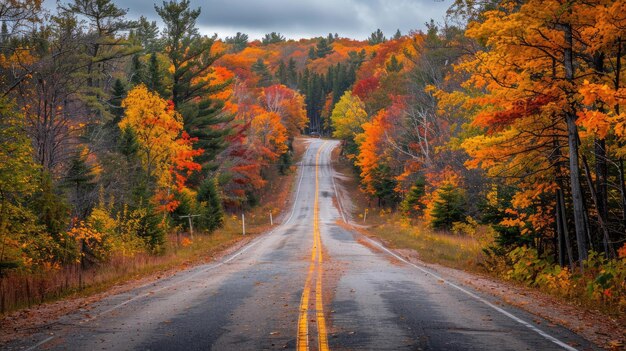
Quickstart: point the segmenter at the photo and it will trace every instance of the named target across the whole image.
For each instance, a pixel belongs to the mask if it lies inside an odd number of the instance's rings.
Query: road
[[[283,221],[272,231],[257,238],[221,261],[196,267],[126,293],[109,297],[95,304],[88,312],[80,311],[63,317],[48,329],[7,347],[11,349],[78,350],[251,350],[279,349],[318,350],[556,350],[595,349],[592,345],[568,330],[558,326],[548,327],[549,323],[420,266],[409,263],[380,245],[346,228],[335,194],[334,173],[330,164],[330,155],[337,142],[314,139],[303,156],[292,208],[286,211]]]

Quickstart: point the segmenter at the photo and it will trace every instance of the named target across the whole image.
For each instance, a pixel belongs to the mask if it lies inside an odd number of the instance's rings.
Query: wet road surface
[[[198,266],[126,293],[109,297],[95,304],[88,312],[82,311],[65,316],[46,330],[33,334],[31,338],[6,346],[7,349],[76,350],[270,350],[278,349],[323,350],[584,350],[596,348],[575,334],[559,326],[549,327],[547,322],[422,267],[409,263],[380,245],[346,228],[335,194],[334,172],[330,164],[331,151],[339,142],[313,139],[301,162],[292,208],[287,210],[282,223],[219,262]]]

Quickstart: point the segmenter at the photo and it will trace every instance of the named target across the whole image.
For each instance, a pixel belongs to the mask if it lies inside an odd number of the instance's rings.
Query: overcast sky
[[[192,8],[200,7],[202,11],[197,24],[203,34],[211,35],[216,32],[221,38],[240,32],[248,34],[251,39],[257,39],[270,32],[279,32],[288,38],[298,39],[326,35],[331,32],[344,37],[364,39],[379,27],[389,37],[398,29],[404,34],[413,29],[424,29],[424,23],[432,18],[437,22],[443,22],[446,9],[450,6],[453,0],[191,0]],[[143,15],[152,20],[159,20],[154,8],[155,0],[113,0],[121,7],[129,10],[128,17],[133,19]],[[54,0],[46,0],[47,7],[54,7]],[[162,5],[161,0],[156,4]],[[71,0],[61,0],[66,2]]]

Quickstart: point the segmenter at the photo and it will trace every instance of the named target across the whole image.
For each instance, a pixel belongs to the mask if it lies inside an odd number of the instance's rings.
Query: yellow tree
[[[174,109],[173,103],[167,101],[150,91],[143,85],[139,85],[129,92],[127,97],[123,100],[122,105],[125,110],[125,114],[119,125],[122,130],[129,127],[134,130],[140,148],[139,152],[142,164],[148,176],[154,180],[157,188],[156,199],[160,204],[163,210],[171,211],[175,209],[177,204],[173,199],[172,191],[182,189],[185,179],[192,171],[199,170],[200,166],[192,160],[200,154],[203,150],[193,150],[192,146],[193,140],[183,130],[182,117]]]
[[[354,95],[349,91],[346,91],[334,108],[331,117],[331,124],[334,130],[333,136],[343,140],[348,156],[353,158],[356,153],[356,146],[355,139],[357,135],[363,132],[363,126],[369,119],[364,104],[358,96]]]

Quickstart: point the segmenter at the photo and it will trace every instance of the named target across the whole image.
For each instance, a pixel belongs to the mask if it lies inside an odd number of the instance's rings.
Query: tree
[[[334,108],[331,117],[332,126],[334,130],[333,135],[335,137],[347,141],[354,141],[356,135],[362,132],[363,124],[368,121],[368,116],[364,109],[364,104],[357,96],[352,94],[350,91],[346,91]]]
[[[367,40],[370,45],[375,45],[380,44],[386,42],[386,38],[384,36],[383,32],[379,29],[378,29],[374,32],[373,32]]]
[[[399,61],[398,60],[395,54],[392,54],[388,63],[386,63],[386,68],[387,72],[399,72],[403,69],[404,65]]]
[[[148,72],[147,80],[145,82],[146,86],[152,91],[157,93],[161,96],[166,96],[167,94],[165,87],[163,83],[163,74],[161,69],[159,66],[159,60],[156,52],[152,52],[149,59]]]
[[[273,44],[283,42],[285,41],[285,37],[283,36],[279,33],[275,32],[270,32],[272,33],[265,34],[265,35],[262,39],[262,44],[265,45]]]
[[[258,85],[261,87],[266,87],[272,85],[274,80],[270,72],[268,67],[265,63],[261,57],[251,66],[251,70],[259,77]]]
[[[310,60],[314,60],[317,59],[317,54],[314,46],[311,46],[310,48],[309,46],[308,57]]]
[[[226,37],[225,41],[226,43],[231,45],[231,47],[230,51],[236,53],[241,51],[245,49],[248,45],[248,39],[249,39],[248,35],[240,32],[237,32],[235,36],[233,37]]]
[[[192,160],[201,154],[203,150],[193,150],[192,145],[193,140],[183,131],[182,117],[173,109],[173,104],[167,102],[148,90],[145,86],[139,85],[129,92],[122,105],[125,109],[125,115],[119,125],[122,130],[130,127],[133,131],[139,146],[139,154],[144,169],[155,185],[155,195],[154,202],[159,204],[158,210],[165,212],[170,212],[178,206],[171,192],[178,191],[184,187],[186,179],[193,171],[197,171],[201,167]]]
[[[416,218],[421,216],[426,206],[423,200],[426,194],[426,184],[425,179],[422,175],[418,175],[418,176],[414,183],[409,190],[401,204],[401,209],[404,215],[410,218]]]
[[[0,98],[0,273],[4,267],[16,267],[20,259],[20,247],[24,240],[24,236],[29,235],[29,231],[35,228],[35,215],[26,206],[27,201],[35,192],[38,186],[37,176],[39,169],[32,159],[32,148],[30,140],[22,131],[22,126],[24,122],[24,117],[15,111],[14,104],[7,102],[6,98]]]
[[[215,158],[216,154],[224,147],[224,138],[229,132],[228,127],[216,128],[232,119],[232,116],[223,112],[224,101],[215,97],[218,93],[222,92],[231,84],[230,80],[213,84],[213,79],[210,79],[213,64],[222,55],[212,50],[216,37],[211,38],[200,36],[196,27],[196,20],[200,14],[200,9],[193,10],[189,8],[189,0],[163,2],[163,7],[154,6],[165,25],[164,40],[167,54],[173,69],[172,78],[172,87],[170,93],[175,109],[183,116],[185,129],[191,137],[197,138],[197,146],[205,152],[198,160],[206,165]]]
[[[333,52],[333,50],[332,46],[329,41],[325,38],[321,38],[318,42],[316,46],[316,50],[315,50],[317,59],[318,58],[323,58],[327,56]]]
[[[110,106],[111,112],[114,116],[113,123],[118,124],[124,112],[121,106],[122,101],[126,94],[126,88],[120,79],[116,79],[110,94],[109,104]]]
[[[218,190],[217,180],[209,178],[203,181],[198,192],[197,199],[200,204],[201,210],[201,216],[199,220],[199,225],[210,232],[222,227],[224,214],[223,210],[221,197]]]
[[[289,140],[292,140],[299,135],[306,125],[307,121],[305,106],[304,101],[304,97],[298,93],[282,85],[273,85],[263,89],[260,98],[261,104],[267,111],[277,113],[281,118],[281,122],[286,128]]]
[[[159,29],[156,21],[149,22],[146,18],[142,15],[136,25],[134,33],[136,39],[147,52],[152,53],[162,50],[162,44],[159,38]]]
[[[431,218],[431,225],[436,229],[450,230],[453,223],[460,222],[465,220],[465,200],[463,190],[451,183],[444,183],[436,192],[434,203],[432,210],[430,214]]]
[[[92,171],[92,168],[88,165],[87,158],[89,151],[86,147],[80,152],[78,152],[71,158],[68,169],[63,180],[63,185],[71,194],[69,198],[73,206],[73,217],[84,219],[90,211],[92,203],[94,199],[90,198],[96,186],[95,181],[95,176]]]
[[[402,38],[402,34],[400,30],[398,28],[397,30],[393,37],[394,40],[398,40]]]

